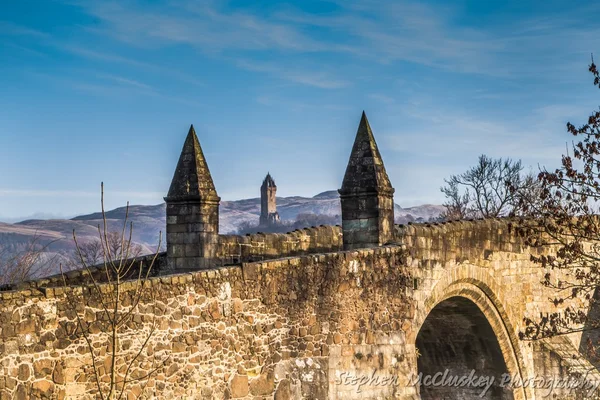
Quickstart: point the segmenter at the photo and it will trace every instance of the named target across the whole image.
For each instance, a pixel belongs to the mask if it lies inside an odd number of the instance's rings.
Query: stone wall
[[[507,219],[431,225],[396,226],[396,235],[403,244],[353,251],[340,251],[259,261],[195,272],[154,277],[131,321],[123,328],[121,343],[126,348],[117,369],[137,352],[140,342],[154,325],[155,330],[133,373],[137,376],[153,368],[153,362],[162,365],[146,386],[132,384],[131,392],[144,398],[213,399],[335,399],[418,398],[418,388],[407,379],[418,372],[416,345],[422,328],[436,306],[452,305],[460,320],[479,325],[478,320],[462,318],[470,311],[459,302],[447,303],[458,296],[476,305],[496,337],[508,372],[528,377],[541,370],[562,374],[569,368],[579,342],[577,337],[565,338],[565,342],[533,346],[518,339],[524,315],[533,317],[554,310],[548,291],[539,284],[543,271],[529,261],[529,249],[523,246]],[[98,356],[99,370],[105,381],[108,369],[105,360],[108,339],[101,329],[104,319],[98,295],[83,287],[59,287],[57,281],[47,280],[0,294],[0,399],[23,398],[93,398],[95,387],[89,350],[75,329],[78,314],[92,331],[92,345]],[[339,226],[304,231],[309,238],[298,251],[310,251],[339,244]],[[283,235],[222,236],[223,240],[265,240],[271,243],[266,249],[275,249],[300,232]],[[137,286],[128,281],[122,288],[120,304],[127,310]],[[543,395],[527,387],[513,391],[514,399],[540,399]],[[70,283],[82,282],[86,276],[73,272]],[[105,294],[114,293],[108,285],[102,285]],[[588,366],[584,360],[577,360],[582,368]],[[452,364],[452,368],[464,368],[464,364]],[[435,336],[421,342],[435,342]],[[278,256],[264,252],[265,258]]]
[[[200,268],[205,269],[214,265],[217,260],[218,241],[219,199],[208,199],[189,201],[177,201],[169,199],[166,206],[166,231],[168,264],[172,270],[187,271]]]
[[[92,266],[87,269],[79,269],[65,272],[64,276],[59,274],[39,279],[23,282],[16,284],[6,285],[0,289],[0,293],[3,292],[29,290],[34,292],[41,291],[43,294],[47,288],[51,288],[64,286],[65,279],[68,285],[84,285],[90,282],[90,273],[97,282],[104,282],[106,278],[105,268],[103,264]],[[137,278],[140,267],[146,273],[150,269],[149,276],[155,276],[169,272],[166,252],[160,252],[160,253],[135,257],[124,261],[124,265],[134,264],[129,272],[128,277],[132,279]]]
[[[563,310],[567,307],[585,308],[587,304],[566,302],[555,306],[549,299],[557,295],[541,284],[547,271],[530,261],[531,255],[545,250],[528,248],[516,232],[516,221],[509,219],[489,219],[472,221],[458,221],[441,224],[432,224],[396,225],[396,239],[407,251],[407,261],[421,289],[428,291],[437,286],[437,290],[461,283],[469,283],[479,287],[500,307],[505,320],[510,321],[517,332],[521,329],[524,316],[536,317],[543,313]],[[435,296],[423,300],[425,309],[430,308],[439,298]]]
[[[416,312],[414,323],[418,330],[436,306],[455,296],[472,300],[484,314],[496,335],[510,374],[519,374],[525,379],[537,376],[541,373],[560,373],[557,378],[568,379],[567,371],[592,371],[589,379],[600,379],[596,371],[588,361],[578,353],[582,334],[569,335],[558,345],[555,340],[544,341],[544,346],[533,346],[532,342],[519,340],[519,333],[524,331],[524,317],[537,320],[550,313],[564,311],[568,306],[587,312],[589,305],[578,300],[555,305],[551,300],[558,295],[555,291],[542,285],[546,271],[537,264],[530,262],[530,256],[541,251],[554,251],[550,249],[533,249],[525,246],[516,232],[516,221],[509,219],[490,219],[471,221],[459,221],[436,224],[396,225],[396,238],[407,251],[407,265],[414,279]],[[537,398],[535,389],[526,388],[515,394],[515,398]],[[564,399],[571,398],[571,392],[565,393],[556,390],[552,393]],[[554,366],[558,361],[561,368],[548,368],[544,365],[551,359]],[[562,356],[559,361],[549,353],[560,352]],[[538,390],[537,397],[543,397],[548,394]],[[557,271],[553,271],[554,276],[560,278]],[[536,354],[542,350],[545,354]]]
[[[340,192],[342,212],[342,221],[344,244],[344,249],[348,250],[369,247],[376,247],[382,245],[393,243],[394,239],[394,216],[393,189],[381,193],[375,192],[360,192],[356,193],[348,192]]]
[[[156,329],[141,359],[167,361],[145,387],[134,384],[130,390],[147,398],[258,398],[274,396],[278,399],[327,398],[335,386],[336,371],[360,369],[362,365],[376,364],[379,369],[406,373],[414,354],[405,354],[403,324],[413,308],[407,298],[409,279],[401,261],[402,253],[399,248],[383,248],[369,251],[297,257],[186,274],[157,277],[150,280],[152,298],[146,296],[136,312],[137,325],[125,330],[122,339],[127,349],[117,367],[123,369],[123,362],[139,349],[135,338],[143,337],[154,323]],[[0,398],[92,398],[95,389],[91,360],[84,340],[75,334],[76,311],[92,328],[92,345],[100,349],[98,361],[104,378],[107,370],[105,362],[106,335],[97,328],[103,320],[98,296],[86,289],[57,287],[38,290],[3,292],[0,304],[0,369]],[[122,304],[127,308],[136,285],[129,283],[123,287]],[[402,387],[390,386],[378,389],[393,393],[404,393]],[[145,361],[138,367],[147,370],[153,363]]]
[[[318,227],[306,228],[283,234],[271,233],[260,233],[244,235],[219,235],[217,258],[211,263],[211,268],[215,268],[245,262],[270,260],[285,257],[319,253],[324,253],[340,251],[342,247],[341,226],[320,226]],[[159,275],[167,275],[176,272],[167,262],[167,252],[161,252],[155,255],[147,255],[129,259],[126,263],[134,262],[137,266],[129,272],[132,277],[137,276],[138,266],[144,269],[148,268],[152,265],[152,276]],[[35,290],[44,290],[48,287],[64,286],[63,275],[56,275],[41,279],[25,282],[15,285],[8,285],[1,289],[5,291],[30,289]],[[85,284],[90,281],[86,270],[74,270],[66,273],[65,277],[69,285]],[[89,267],[95,279],[100,282],[104,281],[104,265]]]
[[[320,226],[318,227],[306,228],[283,234],[273,233],[259,233],[242,236],[238,235],[219,235],[218,257],[223,260],[223,263],[230,264],[241,262],[280,258],[305,254],[334,252],[342,250],[342,229],[338,226]]]

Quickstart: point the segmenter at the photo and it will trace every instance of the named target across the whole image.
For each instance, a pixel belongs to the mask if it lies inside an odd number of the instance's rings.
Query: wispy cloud
[[[19,44],[7,42],[5,45],[22,52],[39,57],[47,58],[47,54],[44,53],[25,46],[17,45]]]
[[[163,99],[167,101],[186,105],[187,106],[196,108],[201,107],[204,103],[180,96],[173,96],[161,93],[149,87],[139,86],[129,82],[121,82],[115,85],[110,84],[92,83],[83,80],[81,81],[71,81],[70,86],[74,89],[91,93],[98,95],[116,98],[116,97],[121,96],[144,95]]]
[[[556,51],[558,47],[572,55],[588,54],[600,32],[600,27],[573,23],[575,16],[556,15],[540,19],[522,18],[504,26],[479,27],[459,25],[454,21],[460,16],[457,6],[426,4],[414,1],[363,1],[349,0],[337,2],[338,9],[328,14],[310,14],[289,6],[281,6],[266,14],[260,14],[250,8],[231,10],[222,2],[194,2],[188,1],[151,6],[134,2],[127,3],[111,1],[102,2],[82,1],[76,3],[101,22],[92,29],[97,33],[131,45],[148,48],[178,44],[187,44],[208,54],[229,55],[234,52],[247,52],[240,67],[273,74],[298,83],[328,89],[344,87],[346,80],[338,76],[334,79],[317,75],[321,68],[315,67],[292,71],[283,71],[284,66],[265,68],[252,68],[251,56],[273,51],[282,54],[308,54],[313,53],[336,54],[340,57],[349,57],[356,62],[372,62],[386,64],[402,61],[455,72],[480,74],[508,78],[524,73],[530,76],[542,73],[563,72],[572,68],[574,63],[559,57]],[[316,35],[313,28],[329,31],[330,36]],[[332,62],[325,61],[320,65],[335,66]]]
[[[37,131],[18,121],[20,109],[36,108],[49,129],[86,125],[96,108],[83,106],[81,115],[57,116],[47,102],[56,101],[55,107],[93,99],[111,119],[106,125],[126,125],[128,119],[164,105],[170,115],[155,113],[135,122],[147,128],[181,118],[200,118],[219,128],[219,136],[206,141],[212,172],[226,170],[232,148],[230,144],[249,131],[256,131],[257,141],[245,148],[239,159],[252,166],[258,161],[251,156],[267,146],[301,152],[303,128],[326,140],[337,134],[335,125],[351,130],[348,119],[365,107],[375,129],[378,142],[399,193],[410,193],[414,200],[437,193],[442,178],[468,167],[480,153],[501,157],[522,158],[527,164],[554,162],[565,149],[564,122],[585,117],[592,94],[581,90],[590,52],[600,46],[599,3],[560,5],[555,1],[534,13],[482,2],[476,11],[459,3],[412,0],[331,0],[317,4],[300,1],[263,3],[220,0],[193,0],[145,2],[141,0],[59,0],[50,3],[65,17],[36,25],[25,15],[14,22],[0,22],[0,40],[8,52],[8,62],[0,63],[8,84],[6,100],[8,117],[1,120],[3,131],[34,138]],[[339,164],[340,175],[348,158],[344,151],[315,149],[310,156]],[[8,188],[0,192],[12,209],[20,208],[28,195]],[[152,163],[136,152],[129,156],[138,168],[164,168],[155,152]],[[32,191],[30,197],[53,197],[57,208],[67,209],[59,192]],[[143,137],[145,147],[162,148],[166,135]],[[222,192],[254,193],[240,189],[239,181],[228,177]],[[310,161],[302,172],[325,179],[323,169]],[[96,193],[77,192],[74,203],[97,199]],[[39,95],[47,86],[61,92],[54,98]],[[119,99],[124,99],[133,112],[121,113]],[[236,110],[247,110],[249,118],[232,118]],[[305,190],[295,178],[290,191]],[[24,181],[16,176],[6,187]],[[106,127],[89,127],[98,135]],[[326,12],[307,12],[324,5]],[[14,161],[23,156],[9,154],[7,160]],[[280,129],[282,123],[290,123],[290,129]],[[292,168],[282,161],[281,171]],[[312,178],[306,185],[321,185]],[[15,140],[16,147],[30,148]],[[160,177],[166,172],[153,170]]]
[[[384,2],[358,1],[349,0],[338,3],[341,11],[327,15],[312,15],[292,9],[278,14],[279,19],[302,26],[314,26],[342,33],[347,42],[344,48],[348,53],[379,63],[390,63],[396,61],[405,61],[438,69],[508,78],[518,76],[538,76],[549,73],[563,73],[578,64],[572,60],[572,55],[586,55],[597,46],[597,38],[600,34],[600,27],[593,23],[581,24],[582,7],[571,7],[570,15],[560,14],[548,16],[543,20],[525,17],[500,26],[472,27],[456,24],[458,9],[449,5],[419,3],[412,1]],[[569,54],[571,58],[564,58],[564,54]],[[595,12],[600,8],[596,4]]]
[[[205,83],[196,77],[175,69],[164,67],[156,63],[142,61],[129,57],[122,56],[117,54],[88,49],[80,46],[62,42],[51,42],[52,45],[60,50],[90,59],[113,63],[122,64],[156,72],[164,76],[169,76],[184,82],[192,84],[196,86],[205,86]]]
[[[113,81],[119,84],[130,86],[147,91],[154,91],[154,88],[146,84],[133,79],[126,78],[121,76],[117,76],[108,74],[99,74],[98,77]]]
[[[175,96],[165,93],[161,90],[150,85],[131,78],[110,74],[99,73],[94,70],[87,70],[86,69],[69,71],[74,75],[60,75],[34,70],[26,70],[25,72],[30,76],[39,79],[60,84],[61,86],[71,88],[80,91],[91,93],[95,95],[115,98],[125,96],[149,96],[163,99],[167,101],[186,105],[192,107],[201,107],[202,103],[194,99],[187,96]]]
[[[290,81],[324,89],[334,89],[346,87],[350,84],[348,81],[338,79],[324,71],[316,71],[312,72],[305,70],[289,69],[272,64],[254,62],[246,60],[237,60],[237,66],[252,71],[274,74]]]
[[[346,87],[349,76],[348,65],[367,62],[382,64],[409,62],[441,70],[506,78],[559,74],[570,71],[599,44],[600,26],[580,23],[583,6],[573,6],[569,13],[532,18],[524,17],[503,25],[473,26],[457,24],[461,10],[456,6],[424,3],[415,1],[335,1],[338,9],[326,14],[311,14],[289,6],[273,7],[273,12],[259,12],[251,7],[231,9],[227,3],[218,1],[153,3],[77,0],[71,3],[98,20],[95,25],[83,27],[89,33],[147,50],[184,44],[210,55],[243,61],[237,66],[255,71],[269,73],[297,83],[327,89]],[[64,44],[64,49],[80,56],[148,68],[154,65],[129,57],[106,53],[70,44]],[[288,55],[328,54],[334,57],[322,58],[320,65],[304,66],[291,70],[282,62]],[[47,36],[47,34],[31,28],[0,21],[0,32],[6,31],[13,35]],[[271,57],[271,67],[251,67],[268,52],[275,52],[279,57]],[[334,77],[322,73],[323,68],[337,71]],[[598,11],[598,6],[588,5],[591,10]],[[340,65],[340,57],[350,61]],[[315,34],[325,30],[329,35]]]
[[[13,23],[9,21],[0,21],[0,34],[11,36],[28,36],[38,38],[48,38],[49,34],[29,27]]]
[[[103,24],[98,28],[94,28],[94,32],[134,46],[144,48],[182,44],[189,45],[208,54],[217,54],[222,57],[232,59],[230,54],[235,51],[252,52],[245,56],[237,54],[233,61],[239,68],[275,75],[283,79],[297,83],[324,89],[335,89],[347,86],[348,82],[323,71],[322,65],[318,66],[301,68],[297,66],[293,68],[276,62],[267,63],[255,61],[249,55],[259,52],[276,51],[287,53],[302,53],[334,51],[344,51],[342,46],[314,39],[287,23],[274,21],[244,11],[234,11],[226,12],[210,3],[185,3],[180,7],[168,7],[160,9],[149,7],[125,7],[123,3],[109,2],[81,2],[80,4],[86,11],[100,20]],[[123,57],[99,54],[88,49],[76,48],[66,48],[83,56],[139,65],[139,61],[127,59]]]
[[[449,19],[454,13],[450,7],[429,5],[413,2],[378,2],[377,4],[349,1],[340,4],[342,10],[334,15],[314,15],[292,10],[277,14],[284,20],[301,25],[314,26],[344,33],[346,43],[343,48],[346,52],[377,63],[390,63],[396,61],[406,61],[428,66],[465,72],[485,72],[484,65],[491,65],[490,54],[501,49],[500,45],[492,43],[488,34],[471,28],[452,26]]]
[[[280,108],[296,112],[302,112],[306,110],[321,110],[342,111],[346,111],[350,109],[349,107],[333,104],[317,104],[309,102],[305,102],[295,101],[287,97],[278,95],[270,95],[264,94],[256,97],[255,101],[259,104],[267,107]],[[278,140],[274,142],[272,141],[273,137],[269,137],[267,141],[265,141],[275,146],[286,147],[286,143],[289,143],[287,139]],[[262,140],[259,136],[257,139]]]
[[[393,104],[395,103],[395,99],[390,96],[389,96],[382,94],[376,93],[372,93],[374,94],[369,94],[368,97],[382,103],[387,104]]]
[[[250,13],[241,11],[223,11],[212,2],[187,2],[175,3],[165,6],[154,6],[110,1],[100,2],[84,1],[79,3],[86,11],[100,20],[104,24],[97,29],[105,35],[109,35],[122,41],[144,46],[168,43],[187,43],[207,50],[222,51],[230,49],[249,50],[279,49],[297,51],[315,51],[322,50],[322,44],[299,32],[285,24],[274,22]]]
[[[510,157],[521,160],[536,167],[538,162],[543,164],[556,162],[564,150],[564,144],[568,137],[563,135],[565,123],[571,116],[575,115],[575,107],[567,107],[560,105],[538,108],[530,115],[509,119],[495,119],[468,114],[456,108],[426,107],[426,109],[437,109],[434,114],[414,109],[407,109],[404,114],[422,122],[403,132],[384,132],[382,136],[388,149],[405,154],[415,154],[417,148],[419,156],[441,161],[454,160],[464,164],[463,156],[469,156],[474,159],[480,154],[486,154],[493,157]]]
[[[115,54],[97,51],[71,44],[59,42],[55,42],[54,45],[61,50],[87,58],[110,62],[125,64],[145,68],[156,68],[155,64],[143,62],[129,57],[126,57]]]

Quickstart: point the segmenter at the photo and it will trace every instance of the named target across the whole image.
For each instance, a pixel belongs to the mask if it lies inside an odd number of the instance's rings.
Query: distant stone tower
[[[261,226],[273,225],[279,222],[280,218],[276,208],[276,195],[277,187],[269,172],[263,181],[261,188],[261,213],[259,222]]]
[[[393,196],[394,190],[391,185],[366,115],[363,110],[362,116],[343,181],[342,186],[339,190],[341,202],[342,216],[343,246],[345,250],[379,246],[392,242],[394,235],[394,207]]]
[[[219,206],[220,198],[217,194],[209,169],[194,129],[192,125],[185,141],[173,178],[167,197],[165,197],[167,222],[167,251],[169,267],[178,270],[190,270],[214,267],[218,241],[219,215]]]

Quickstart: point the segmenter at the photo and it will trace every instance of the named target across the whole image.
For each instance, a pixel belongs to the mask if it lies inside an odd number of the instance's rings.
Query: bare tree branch
[[[540,218],[534,221],[522,221],[519,230],[529,245],[540,248],[553,247],[555,251],[538,253],[531,259],[547,270],[543,284],[556,290],[556,297],[550,300],[557,305],[566,304],[571,300],[577,300],[589,306],[587,312],[570,306],[535,320],[525,319],[526,326],[521,336],[530,340],[579,332],[584,334],[582,341],[588,347],[584,350],[596,365],[600,364],[600,331],[600,214],[600,111],[594,111],[588,118],[587,122],[578,128],[567,122],[567,131],[580,140],[571,144],[572,154],[567,150],[567,154],[562,156],[561,166],[553,171],[543,169],[537,178],[541,189],[537,194],[541,201],[536,204],[523,202],[524,207],[535,211]],[[588,68],[594,78],[594,85],[600,89],[600,75],[593,61]]]
[[[479,218],[491,218],[522,214],[524,210],[520,203],[524,201],[536,201],[536,194],[540,185],[532,174],[523,174],[523,169],[521,161],[514,161],[510,159],[493,159],[481,154],[476,165],[460,175],[452,175],[445,180],[446,184],[440,189],[446,197],[446,202],[443,204],[446,210],[442,216],[445,220]]]
[[[142,329],[144,322],[136,322],[134,315],[139,312],[140,302],[150,303],[154,301],[150,286],[146,283],[156,262],[161,245],[162,234],[156,252],[147,264],[135,258],[129,259],[132,254],[139,255],[138,249],[132,241],[133,224],[128,224],[128,203],[123,228],[120,233],[109,232],[107,225],[104,204],[104,188],[101,184],[101,204],[104,227],[98,227],[99,240],[79,245],[75,232],[73,236],[80,265],[86,271],[85,275],[89,281],[78,296],[73,289],[67,290],[71,298],[69,302],[76,316],[77,333],[85,342],[92,361],[92,368],[98,396],[102,399],[111,400],[125,398],[132,383],[137,382],[142,384],[163,367],[168,359],[156,360],[156,354],[152,356],[153,369],[132,379],[131,374],[135,371],[139,371],[146,357],[144,355],[156,329],[154,320],[150,331]],[[100,333],[90,331],[91,324],[82,320],[81,313],[90,308],[90,302],[101,305],[103,319]],[[122,340],[124,334],[130,335],[136,332],[144,337],[138,342],[139,348],[124,347]],[[93,272],[89,263],[96,264],[101,259],[103,268]],[[68,286],[69,282],[61,266],[64,287]],[[129,281],[135,282],[132,288],[124,289],[123,284]],[[103,346],[96,345],[98,340],[105,341]],[[105,365],[106,370],[98,368],[99,364]],[[131,324],[140,326],[132,329]]]

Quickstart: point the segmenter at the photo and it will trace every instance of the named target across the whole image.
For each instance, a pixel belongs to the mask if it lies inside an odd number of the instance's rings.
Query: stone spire
[[[393,195],[394,191],[392,187],[366,115],[363,111],[340,192],[342,211],[342,224],[344,249],[351,249],[380,246],[392,242],[394,233],[394,210]]]
[[[173,178],[168,194],[165,198],[167,206],[167,253],[169,268],[182,271],[214,267],[217,262],[218,233],[219,223],[219,205],[220,199],[217,193],[197,136],[192,124],[189,130]]]
[[[191,125],[182,150],[172,181],[167,197],[172,200],[183,199],[202,198],[206,199],[218,197],[207,163],[195,131],[193,125]]]
[[[268,173],[263,181],[263,185],[265,186],[272,187],[276,187],[276,185],[273,178],[271,176],[269,172]]]
[[[363,111],[354,143],[340,192],[365,191],[393,191],[392,187],[385,169],[382,158],[379,151],[365,112]]]

